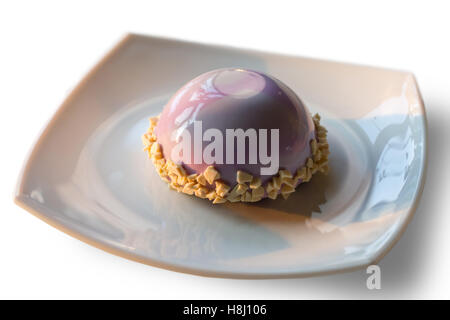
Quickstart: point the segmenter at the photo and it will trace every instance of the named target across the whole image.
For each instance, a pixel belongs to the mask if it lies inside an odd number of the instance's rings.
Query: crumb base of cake
[[[327,174],[329,169],[328,163],[329,147],[326,128],[320,124],[320,117],[317,113],[313,118],[316,136],[310,140],[311,156],[305,160],[305,164],[296,170],[295,175],[287,170],[282,169],[263,186],[259,177],[254,177],[250,174],[242,171],[237,171],[236,185],[232,188],[220,179],[220,174],[213,166],[209,166],[200,174],[187,174],[182,165],[174,163],[171,159],[164,159],[161,146],[158,142],[154,131],[160,116],[149,118],[150,125],[147,131],[142,137],[144,148],[155,167],[161,179],[167,183],[171,189],[187,194],[210,200],[214,204],[230,202],[257,202],[266,197],[275,200],[280,194],[286,200],[299,184],[310,181],[313,175],[319,172]]]

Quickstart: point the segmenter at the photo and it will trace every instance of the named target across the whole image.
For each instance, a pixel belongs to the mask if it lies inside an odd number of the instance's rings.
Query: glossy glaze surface
[[[226,129],[254,129],[279,130],[279,169],[286,169],[295,174],[296,170],[304,165],[306,160],[311,154],[309,143],[314,136],[314,125],[310,114],[296,94],[280,81],[263,73],[246,69],[230,68],[225,68],[205,73],[190,81],[177,91],[164,108],[155,131],[158,141],[162,146],[164,158],[174,160],[171,156],[173,149],[179,141],[183,130],[190,132],[192,149],[190,160],[183,163],[188,173],[202,173],[209,164],[203,162],[198,164],[194,163],[195,148],[201,148],[200,153],[210,142],[205,140],[202,145],[194,143],[194,121],[202,122],[202,130],[217,129],[226,137]],[[246,149],[246,164],[238,164],[236,144],[233,150],[235,159],[233,164],[219,163],[212,164],[220,173],[223,180],[232,187],[236,184],[236,174],[239,169],[256,176],[260,176],[261,163],[249,164],[248,145]],[[261,179],[263,184],[273,175],[262,175]],[[223,160],[227,157],[225,143],[223,149]],[[268,155],[272,154],[269,142]],[[267,140],[270,142],[270,133]]]
[[[362,267],[382,257],[398,239],[413,214],[421,191],[426,163],[426,123],[424,109],[414,77],[409,73],[309,59],[138,36],[129,36],[120,43],[81,83],[66,100],[39,138],[25,166],[16,191],[16,202],[46,222],[84,241],[118,255],[141,262],[174,270],[213,276],[255,278],[305,276]],[[328,131],[331,151],[329,176],[317,175],[285,201],[266,200],[249,204],[239,203],[215,206],[204,200],[172,192],[160,179],[142,149],[140,137],[148,125],[148,117],[159,114],[172,93],[197,74],[235,64],[274,75],[300,95],[312,112],[319,112]],[[183,69],[173,52],[183,52]]]

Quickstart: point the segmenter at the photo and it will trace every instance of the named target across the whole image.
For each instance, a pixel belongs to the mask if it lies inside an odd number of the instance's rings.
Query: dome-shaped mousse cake
[[[328,173],[328,153],[327,130],[322,126],[318,115],[312,116],[294,92],[279,80],[260,72],[245,69],[227,68],[210,71],[203,74],[190,81],[177,91],[165,106],[160,116],[150,118],[150,127],[143,137],[143,143],[161,178],[177,191],[202,198],[206,198],[216,203],[244,201],[255,202],[267,197],[275,200],[280,193],[285,200],[293,192],[298,184],[309,181],[316,172]]]

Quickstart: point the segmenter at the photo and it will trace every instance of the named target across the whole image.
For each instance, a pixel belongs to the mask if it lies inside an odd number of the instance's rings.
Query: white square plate
[[[210,276],[254,278],[304,276],[363,267],[380,259],[398,239],[413,213],[422,189],[426,160],[426,123],[424,107],[413,75],[409,73],[277,54],[134,35],[128,35],[93,69],[69,96],[49,123],[35,145],[20,177],[16,193],[16,203],[53,226],[79,239],[118,255],[141,262],[174,270]],[[329,132],[330,152],[330,172],[329,176],[318,175],[298,189],[288,200],[266,200],[251,204],[237,203],[214,206],[207,201],[171,191],[158,177],[141,144],[141,136],[147,129],[149,117],[159,114],[169,97],[185,82],[206,71],[221,67],[244,67],[268,73],[283,81],[295,91],[313,113],[320,113]]]

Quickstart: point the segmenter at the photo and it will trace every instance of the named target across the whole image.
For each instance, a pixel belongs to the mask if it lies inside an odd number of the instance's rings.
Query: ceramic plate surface
[[[422,189],[426,160],[426,123],[424,107],[413,75],[409,73],[284,55],[133,35],[128,35],[95,67],[69,96],[45,129],[33,149],[20,177],[15,196],[18,204],[48,223],[79,239],[118,255],[141,262],[174,270],[212,276],[252,278],[305,276],[363,267],[380,259],[398,239],[413,213]],[[283,81],[295,91],[313,113],[320,113],[329,132],[330,154],[330,174],[325,176],[318,174],[308,183],[304,184],[287,200],[269,200],[248,204],[240,203],[213,205],[208,201],[171,191],[157,175],[141,144],[141,135],[147,130],[149,117],[159,114],[170,96],[187,81],[204,72],[221,67],[244,67],[268,73]]]

